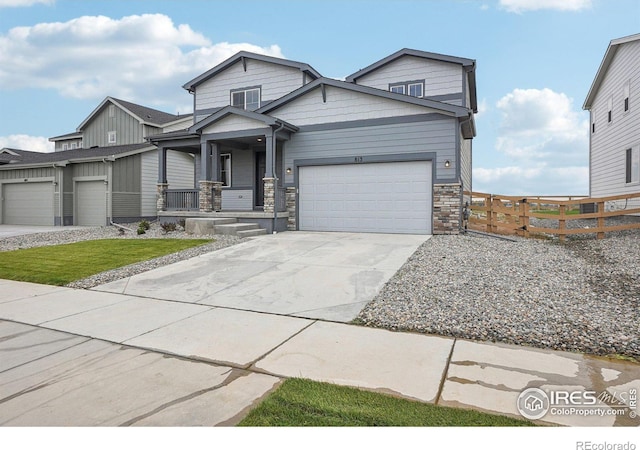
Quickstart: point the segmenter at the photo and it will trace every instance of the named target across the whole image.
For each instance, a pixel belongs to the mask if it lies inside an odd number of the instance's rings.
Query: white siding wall
[[[596,197],[640,192],[640,184],[626,185],[625,180],[625,161],[626,149],[640,145],[640,40],[622,45],[618,50],[612,62],[593,102],[592,111],[596,113],[595,122],[596,132],[591,134],[591,162],[590,195]],[[630,82],[630,110],[624,113],[624,86],[626,82]],[[613,95],[612,123],[607,122],[608,101]]]
[[[408,115],[424,114],[436,111],[427,108],[339,88],[326,86],[326,103],[323,103],[320,87],[314,89],[303,96],[273,111],[273,115],[297,126],[316,124],[341,122],[365,119],[372,119]]]
[[[197,86],[195,95],[196,99],[195,106],[196,110],[226,106],[230,104],[230,90],[247,87],[256,86],[262,86],[261,97],[262,102],[275,100],[302,86],[303,75],[298,69],[251,59],[246,59],[247,71],[244,71],[242,63],[239,61],[214,77]]]
[[[356,83],[384,90],[389,90],[389,84],[406,81],[419,80],[425,79],[425,96],[443,95],[462,92],[462,78],[463,72],[462,67],[458,64],[432,60],[406,55],[358,79]]]

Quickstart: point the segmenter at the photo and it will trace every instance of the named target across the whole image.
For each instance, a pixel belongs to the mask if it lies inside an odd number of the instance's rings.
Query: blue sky
[[[90,0],[0,0],[0,146],[45,151],[52,149],[46,138],[74,131],[84,118],[108,95],[171,112],[191,113],[192,97],[179,86],[238,51],[244,49],[309,63],[324,76],[342,78],[404,47],[476,59],[479,108],[473,158],[474,190],[503,194],[563,195],[588,193],[588,115],[581,107],[610,40],[640,32],[640,0],[546,0],[318,1]]]

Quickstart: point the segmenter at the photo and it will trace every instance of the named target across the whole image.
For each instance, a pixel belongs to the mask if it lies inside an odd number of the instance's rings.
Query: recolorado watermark
[[[624,443],[601,442],[583,441],[577,441],[576,444],[576,450],[636,450],[636,444],[628,441]]]
[[[558,416],[627,416],[633,419],[637,417],[637,389],[633,388],[622,392],[614,392],[604,391],[599,393],[595,391],[572,391],[556,389],[543,390],[539,388],[528,388],[519,395],[517,402],[517,409],[523,417],[532,420],[541,419],[547,415]],[[590,447],[589,450],[613,450],[617,447]]]

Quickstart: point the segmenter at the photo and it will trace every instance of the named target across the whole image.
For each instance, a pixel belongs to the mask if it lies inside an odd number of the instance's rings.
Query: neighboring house
[[[601,197],[625,194],[640,193],[640,33],[612,40],[609,45],[582,108],[590,111],[590,177],[589,194],[593,197]],[[636,200],[624,205],[627,209],[640,207],[640,203]]]
[[[474,60],[407,49],[403,49],[351,75],[342,81],[323,77],[308,64],[245,52],[241,52],[184,85],[194,97],[194,122],[188,129],[152,136],[148,139],[159,147],[159,185],[161,216],[189,215],[175,210],[195,210],[191,215],[204,217],[235,217],[242,221],[258,222],[268,230],[350,231],[393,233],[456,233],[460,230],[464,191],[471,191],[472,139],[475,135],[474,114],[477,110]],[[167,178],[168,155],[181,152],[195,153],[200,196],[190,204],[174,200],[179,193]]]
[[[52,138],[56,148],[55,153],[43,153],[12,149],[0,149],[0,223],[32,225],[80,225],[103,226],[113,222],[125,222],[157,217],[156,184],[158,169],[157,148],[146,141],[145,137],[150,133],[169,132],[177,128],[183,128],[193,121],[192,116],[177,116],[108,97],[82,123],[75,132]],[[168,176],[174,186],[186,189],[194,189],[194,159],[191,154],[172,154]]]

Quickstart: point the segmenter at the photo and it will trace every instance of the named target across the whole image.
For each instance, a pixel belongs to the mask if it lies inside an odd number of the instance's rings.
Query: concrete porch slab
[[[435,402],[454,339],[403,333],[333,323],[317,322],[256,363],[254,367],[277,376],[298,377],[390,393],[429,402]]]
[[[312,323],[307,320],[241,311],[214,309],[176,322],[125,342],[129,345],[161,351],[181,356],[241,367],[246,367]]]

